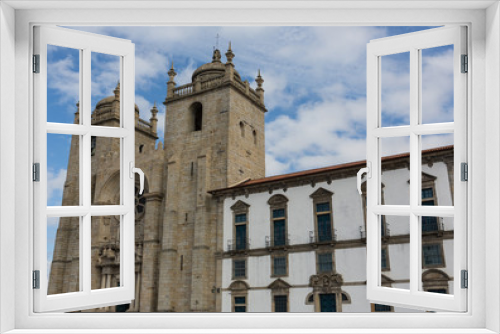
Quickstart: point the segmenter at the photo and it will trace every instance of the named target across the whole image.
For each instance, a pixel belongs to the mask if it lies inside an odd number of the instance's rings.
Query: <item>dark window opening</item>
[[[193,131],[201,131],[202,129],[202,119],[203,117],[202,104],[198,102],[196,102],[191,105],[190,110],[192,115],[193,125]]]
[[[139,153],[142,153],[143,151],[144,146],[142,143],[139,147]]]
[[[320,294],[320,312],[336,312],[336,298],[335,294]]]
[[[92,136],[91,139],[91,156],[94,156],[95,155],[96,147],[96,136]]]
[[[283,295],[279,296],[274,296],[275,312],[288,312],[288,310],[287,303],[288,303],[286,295]]]

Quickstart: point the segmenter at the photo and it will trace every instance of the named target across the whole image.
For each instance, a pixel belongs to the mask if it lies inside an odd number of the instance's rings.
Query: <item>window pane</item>
[[[91,74],[92,84],[91,88],[92,94],[92,125],[101,126],[120,127],[120,87],[119,83],[120,79],[120,57],[112,55],[102,54],[103,53],[92,52],[91,61]]]
[[[381,184],[380,188],[381,196],[380,195],[381,204],[390,205],[409,205],[409,192],[410,166],[409,141],[409,137],[390,137],[380,139],[380,150],[382,158],[381,169]]]
[[[79,154],[80,149],[79,144],[80,140],[80,136],[65,135],[59,134],[47,134],[47,206],[76,206],[80,205],[79,184],[80,177]]]
[[[454,134],[438,134],[436,135],[421,135],[421,145],[422,149],[421,154],[422,168],[421,172],[422,192],[422,205],[433,206],[453,206],[454,200]]]
[[[283,209],[276,209],[274,210],[273,211],[273,218],[280,218],[285,217],[285,210]]]
[[[375,304],[374,307],[374,311],[377,312],[391,312],[391,306],[378,304]]]
[[[381,279],[379,285],[381,286],[402,289],[409,289],[410,275],[409,263],[410,261],[410,246],[409,242],[410,236],[410,231],[409,216],[391,216],[387,215],[382,217],[386,220],[386,236],[382,237],[381,242],[381,269],[386,269],[381,272]]]
[[[320,203],[316,205],[316,210],[317,212],[330,211],[330,203],[326,202],[327,203]]]
[[[287,312],[287,296],[274,296],[275,308],[275,312]]]
[[[121,139],[117,138],[101,137],[96,137],[95,143],[95,147],[91,154],[92,192],[92,205],[121,205],[120,190],[120,164],[121,160],[120,151],[120,147]]]
[[[120,286],[120,234],[121,216],[93,216],[91,219],[91,246],[92,251],[91,274],[92,279],[91,286],[92,290],[111,288]]]
[[[409,67],[410,55],[408,51],[403,53],[381,56],[381,127],[409,125],[410,103],[410,88]]]
[[[286,244],[285,222],[285,220],[279,220],[273,222],[274,228],[274,246],[281,246]]]
[[[235,221],[236,223],[241,222],[245,222],[247,221],[246,214],[239,214],[235,215]]]
[[[244,260],[235,260],[233,261],[234,271],[234,277],[236,278],[241,277],[245,277],[246,275],[246,261]]]
[[[453,45],[432,48],[424,49],[421,50],[421,55],[422,77],[421,81],[422,89],[422,124],[431,123],[454,122],[454,70],[453,55],[454,49]]]
[[[274,257],[274,275],[277,276],[281,276],[286,275],[286,257]]]
[[[335,294],[320,294],[320,311],[323,312],[336,312],[336,298]]]
[[[333,270],[332,254],[330,253],[320,253],[322,254],[318,254],[318,272],[321,273],[325,273],[332,272]]]
[[[317,221],[318,227],[317,225],[318,233],[318,240],[319,242],[328,241],[332,241],[332,233],[331,218],[330,214],[322,214],[317,216]]]
[[[80,124],[77,105],[80,100],[80,50],[59,46],[47,45],[47,122],[65,123],[72,124]]]
[[[81,291],[79,284],[80,265],[79,261],[80,257],[80,242],[79,238],[80,224],[80,217],[49,217],[47,220],[47,263],[48,295]],[[69,272],[71,275],[64,275]]]
[[[421,217],[422,221],[422,281],[421,290],[429,292],[438,293],[453,294],[454,270],[453,256],[454,238],[454,219],[451,217]],[[429,223],[430,218],[432,218],[432,224]]]
[[[239,250],[246,249],[247,247],[246,227],[246,224],[242,224],[244,225],[237,225],[236,228],[236,249]]]

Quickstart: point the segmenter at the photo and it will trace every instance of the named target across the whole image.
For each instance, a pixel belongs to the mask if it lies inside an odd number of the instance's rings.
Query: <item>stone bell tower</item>
[[[221,52],[216,49],[213,53],[212,62],[200,66],[192,75],[192,82],[178,87],[174,81],[176,74],[173,65],[168,73],[167,96],[164,103],[166,107],[165,156],[167,166],[165,170],[166,192],[161,241],[158,301],[158,312],[216,312],[216,266],[215,253],[220,250],[221,241],[217,239],[217,224],[218,218],[217,203],[207,191],[227,187],[247,179],[265,177],[264,117],[265,113],[263,82],[260,72],[256,80],[258,89],[251,89],[248,81],[242,80],[233,63],[234,54],[229,43],[225,64],[221,60]]]

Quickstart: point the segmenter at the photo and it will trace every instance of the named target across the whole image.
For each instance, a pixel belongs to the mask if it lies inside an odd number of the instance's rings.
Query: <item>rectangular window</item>
[[[322,253],[318,254],[318,273],[328,273],[333,271],[332,253]]]
[[[242,296],[238,297],[234,297],[234,312],[246,312],[246,297]]]
[[[332,241],[332,229],[331,218],[330,213],[326,214],[318,214],[317,217],[317,221],[318,227],[317,225],[318,233],[318,241],[321,242],[328,241]]]
[[[246,260],[234,260],[233,263],[233,270],[234,270],[233,274],[234,278],[245,278],[246,276]]]
[[[277,256],[273,258],[273,270],[274,268],[273,276],[285,276],[287,273],[287,264],[286,257],[284,256]]]
[[[274,231],[273,229],[274,235],[273,242],[274,242],[273,246],[281,246],[286,244],[285,220],[275,220],[274,223]]]
[[[280,295],[278,296],[274,296],[274,312],[288,312],[288,296],[284,295]]]
[[[382,248],[381,253],[381,267],[382,269],[386,269],[388,268],[387,257],[387,248]]]
[[[240,225],[236,225],[236,250],[242,250],[247,249],[247,239],[246,235],[247,231],[247,227],[245,223]]]
[[[320,294],[320,311],[323,312],[336,312],[336,295],[334,294]]]
[[[387,305],[378,304],[374,304],[374,312],[390,312],[392,311],[392,307]]]
[[[441,245],[439,244],[427,244],[422,246],[423,261],[423,265],[426,266],[438,266],[443,264],[443,260],[441,250]]]
[[[238,214],[236,215],[235,216],[235,223],[246,223],[247,219],[247,215],[245,214]]]

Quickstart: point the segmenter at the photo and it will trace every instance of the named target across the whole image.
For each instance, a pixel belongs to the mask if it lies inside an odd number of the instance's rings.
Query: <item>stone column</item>
[[[161,215],[161,207],[163,200],[163,194],[156,192],[143,195],[146,199],[146,211],[144,219],[144,236],[143,247],[142,270],[142,282],[139,286],[140,290],[140,312],[155,312],[157,307],[158,273],[159,241],[159,225],[163,222],[159,218]],[[153,174],[151,185],[160,184]]]

